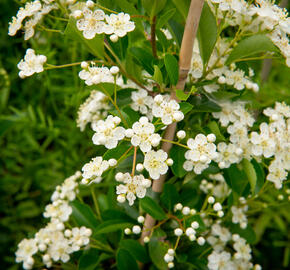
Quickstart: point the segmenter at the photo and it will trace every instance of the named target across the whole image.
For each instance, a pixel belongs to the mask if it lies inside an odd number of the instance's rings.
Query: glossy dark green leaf
[[[154,71],[153,80],[154,80],[160,85],[164,84],[163,83],[163,78],[162,73],[157,65],[154,65]]]
[[[238,43],[238,45],[233,49],[226,62],[226,64],[229,64],[235,61],[241,60],[258,54],[260,53],[269,52],[279,52],[278,48],[274,45],[272,41],[266,36],[261,34],[257,34],[259,35],[254,35],[244,39]]]
[[[90,206],[86,204],[80,202],[76,200],[70,203],[73,209],[72,214],[73,219],[75,220],[79,227],[80,226],[85,226],[90,228],[94,230],[98,226],[99,222],[93,212]]]
[[[76,19],[71,16],[70,17],[67,26],[64,32],[65,35],[74,40],[79,42],[84,45],[90,53],[97,57],[102,59],[104,55],[104,36],[103,34],[99,35],[98,34],[92,39],[88,39],[84,38],[83,33],[77,29],[76,24]]]
[[[151,198],[150,197],[146,197],[142,199],[141,198],[140,203],[141,207],[145,212],[149,214],[154,218],[158,220],[162,220],[166,218],[166,215],[162,208]]]
[[[152,237],[148,245],[149,249],[149,255],[152,261],[157,268],[157,269],[162,270],[166,270],[168,269],[167,265],[164,260],[164,255],[166,254],[169,247],[167,243],[161,241],[160,242],[158,238],[154,237]]]
[[[121,241],[119,247],[126,250],[130,252],[133,257],[137,260],[144,263],[149,262],[149,258],[146,250],[144,246],[141,245],[138,241],[139,240],[127,239]]]
[[[159,1],[153,0],[142,0],[142,5],[147,13],[150,17],[151,18],[152,18],[160,12],[164,7],[167,1],[168,0],[157,0]]]
[[[102,223],[95,228],[95,234],[102,234],[115,232],[119,230],[122,230],[128,227],[131,227],[133,223],[122,220],[114,219],[115,220],[110,220],[102,222]]]
[[[188,113],[193,110],[193,105],[189,104],[191,103],[185,102],[181,102],[180,104],[179,102],[180,108],[180,109],[183,113],[184,115]]]
[[[176,10],[177,9],[173,8],[166,11],[166,12],[157,18],[157,22],[156,27],[158,29],[162,28],[174,14],[175,14]]]
[[[173,164],[171,167],[171,169],[174,175],[180,178],[184,177],[187,172],[184,170],[183,165],[185,161],[185,157],[184,155],[187,150],[184,148],[177,145],[174,145],[171,150],[170,152],[170,156],[173,160]]]
[[[169,77],[170,81],[170,82],[172,85],[176,85],[178,81],[179,75],[179,71],[178,62],[176,58],[172,55],[170,54],[166,54],[164,59],[165,67]]]
[[[198,95],[196,95],[189,98],[188,102],[189,102],[194,106],[193,111],[198,112],[217,112],[221,111],[221,107],[216,103],[212,100],[210,99],[206,96],[202,94]]]
[[[78,269],[79,270],[94,270],[98,264],[99,262],[99,252],[97,249],[91,248],[89,249],[84,251],[82,255],[79,260]]]
[[[155,61],[151,53],[144,49],[137,47],[133,47],[129,49],[134,58],[148,73],[152,75],[154,74],[154,70],[153,66]]]
[[[210,8],[207,3],[205,1],[202,11],[199,24],[198,33],[198,37],[200,52],[203,62],[205,65],[207,63],[210,57],[215,45],[217,37],[217,32],[216,19]]]
[[[224,177],[225,177],[226,182],[232,190],[236,192],[237,194],[242,195],[242,194],[246,187],[249,182],[246,174],[241,166],[237,166],[237,164],[232,164],[229,168],[225,169]]]
[[[175,203],[176,205],[179,201],[179,195],[177,191],[175,186],[173,184],[167,183],[164,186],[163,192],[162,193],[160,197],[162,204],[169,210],[173,210]]]
[[[139,269],[138,265],[136,261],[129,251],[125,250],[127,249],[119,248],[121,249],[118,249],[116,258],[117,262],[117,266],[118,270],[129,270],[127,269],[133,270],[137,270]]]

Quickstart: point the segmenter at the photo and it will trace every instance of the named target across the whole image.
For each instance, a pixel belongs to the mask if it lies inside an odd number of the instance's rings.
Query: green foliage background
[[[22,238],[32,236],[44,223],[42,213],[56,185],[60,183],[77,170],[92,157],[96,155],[97,148],[91,143],[91,132],[87,130],[82,133],[76,126],[77,109],[88,94],[81,85],[78,76],[78,67],[59,70],[48,71],[23,80],[18,77],[17,64],[31,45],[27,42],[23,42],[23,37],[20,33],[12,38],[7,35],[8,22],[18,9],[18,5],[12,1],[1,1],[0,18],[1,18],[0,31],[0,149],[0,261],[1,269],[18,269],[21,265],[16,265],[14,255],[17,244]],[[256,261],[267,267],[263,269],[283,269],[283,259],[288,258],[284,253],[290,254],[290,238],[287,225],[290,221],[290,214],[281,217],[272,210],[258,217],[256,221],[260,223],[263,241],[254,246]],[[86,58],[86,56],[73,41],[55,38],[54,34],[48,33],[40,35],[38,44],[31,42],[38,52],[47,56],[52,64],[57,64],[76,62]],[[290,103],[289,82],[289,69],[274,61],[269,78],[263,85],[256,101],[270,107],[276,100]],[[254,63],[258,68],[260,63]]]

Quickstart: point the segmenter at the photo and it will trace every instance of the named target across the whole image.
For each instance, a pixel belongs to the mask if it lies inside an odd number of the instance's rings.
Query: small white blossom
[[[145,179],[143,175],[136,175],[132,177],[129,173],[124,173],[122,179],[122,184],[118,185],[116,189],[116,193],[120,196],[120,195],[124,197],[128,200],[130,206],[134,204],[136,197],[140,198],[144,198],[146,194],[146,189],[150,187],[151,185],[151,181],[147,179]]]
[[[123,139],[125,136],[125,130],[123,127],[119,127],[118,124],[120,124],[121,120],[120,118],[115,116],[109,115],[106,119],[105,121],[101,120],[100,120],[95,123],[94,122],[92,126],[93,130],[97,133],[94,134],[92,139],[94,144],[99,145],[104,145],[106,148],[111,149],[116,147],[118,143],[118,141]]]
[[[89,86],[96,84],[107,82],[109,83],[113,83],[114,81],[113,75],[111,73],[108,67],[101,67],[95,66],[95,65],[92,61],[91,65],[84,69],[79,72],[79,77],[83,80],[85,80],[85,83]]]
[[[135,25],[134,22],[130,21],[130,15],[122,12],[118,14],[116,14],[106,15],[105,19],[106,19],[107,24],[104,32],[107,34],[113,34],[117,36],[118,37],[124,37],[127,33],[132,31],[135,29]]]
[[[149,108],[151,108],[153,104],[153,98],[150,96],[148,96],[148,92],[146,90],[142,89],[140,89],[140,90],[132,92],[131,97],[132,101],[131,108],[136,111],[140,111],[143,114],[147,114],[149,110]]]
[[[141,117],[138,122],[135,122],[132,127],[132,132],[127,132],[126,136],[131,137],[131,142],[134,147],[139,146],[142,152],[147,152],[151,150],[153,145],[153,147],[154,147],[158,146],[161,140],[161,138],[159,134],[158,133],[154,133],[155,129],[155,126],[151,123],[149,123],[149,121],[147,117]]]
[[[154,101],[153,108],[152,110],[153,116],[161,118],[162,123],[166,125],[168,125],[175,121],[179,121],[183,120],[184,116],[182,112],[180,111],[180,107],[178,103],[174,100],[167,100],[167,98],[159,94],[160,95],[155,96]]]
[[[144,163],[144,168],[148,171],[151,178],[155,180],[157,180],[160,176],[161,175],[166,174],[166,173],[168,169],[168,165],[166,163],[166,161],[168,157],[167,153],[160,149],[161,150],[155,151],[152,150],[145,154]]]
[[[102,179],[101,177],[104,171],[106,171],[109,167],[110,166],[108,160],[102,160],[104,159],[100,156],[93,158],[90,162],[84,165],[82,169],[83,173],[82,176],[84,177],[82,178],[87,180],[85,181],[81,181],[85,183],[86,182],[94,182],[99,183]]]
[[[43,71],[43,65],[47,60],[46,56],[42,55],[35,55],[35,51],[32,49],[27,49],[26,54],[24,57],[24,61],[23,59],[19,62],[17,66],[20,70],[19,75],[22,79],[23,78],[33,75],[35,73],[39,73]]]

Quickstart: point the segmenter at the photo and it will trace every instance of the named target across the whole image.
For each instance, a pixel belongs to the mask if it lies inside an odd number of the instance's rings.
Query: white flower
[[[131,98],[133,102],[131,105],[131,108],[136,111],[140,111],[143,114],[147,114],[149,110],[149,108],[151,108],[153,104],[153,98],[150,96],[148,96],[147,90],[141,89],[137,91],[133,91],[131,95]]]
[[[13,36],[16,34],[18,30],[22,27],[22,23],[21,20],[17,19],[19,18],[13,17],[12,16],[12,21],[10,22],[9,23],[8,35]]]
[[[225,243],[229,241],[230,241],[231,237],[231,233],[230,232],[227,228],[223,227],[218,224],[213,224],[215,225],[212,225],[211,229],[212,235],[217,236],[219,237],[221,241]]]
[[[196,174],[200,174],[203,170],[207,168],[212,159],[216,159],[218,155],[216,151],[216,146],[212,142],[208,142],[208,138],[204,135],[202,134],[198,134],[195,138],[195,139],[190,138],[187,142],[187,146],[191,149],[185,153],[185,157],[187,161],[184,162],[183,168],[188,171],[190,171],[193,169]]]
[[[71,246],[73,251],[77,251],[81,248],[80,247],[88,245],[90,240],[89,238],[92,233],[91,229],[86,228],[86,227],[83,226],[79,228],[77,227],[72,228],[71,232],[71,236],[69,239],[69,243]]]
[[[266,178],[269,181],[273,182],[276,188],[279,189],[282,187],[282,183],[285,179],[286,180],[288,173],[284,168],[283,163],[279,161],[273,160],[270,165],[268,169],[269,169],[269,173]]]
[[[20,70],[19,75],[22,79],[23,78],[30,76],[35,73],[39,73],[43,71],[43,65],[46,61],[47,60],[46,56],[42,55],[35,55],[35,51],[32,49],[27,49],[26,54],[24,57],[24,61],[23,59],[19,62],[17,66]]]
[[[62,222],[64,222],[68,220],[72,212],[72,209],[70,205],[65,201],[61,200],[56,200],[58,201],[54,201],[52,204],[48,204],[45,208],[45,212],[43,214],[44,217],[47,218],[53,218],[57,219]]]
[[[155,147],[159,145],[161,138],[159,134],[158,133],[154,133],[155,129],[154,125],[151,123],[149,123],[149,121],[147,117],[141,117],[138,122],[135,122],[132,127],[133,134],[132,132],[128,132],[131,138],[131,142],[133,146],[140,146],[141,151],[143,152],[147,152],[151,150],[152,146]]]
[[[69,240],[63,237],[61,238],[63,239],[57,239],[57,241],[54,241],[52,245],[51,244],[47,252],[55,262],[60,260],[65,263],[65,262],[69,261],[70,258],[69,253],[70,255],[73,251],[72,247],[69,244]]]
[[[125,173],[124,175],[123,173],[122,181],[120,181],[124,184],[117,185],[116,192],[119,196],[126,197],[129,203],[129,205],[133,205],[137,195],[138,198],[144,198],[146,194],[146,188],[147,188],[151,186],[151,181],[147,179],[145,179],[143,175],[136,175],[132,177],[129,173]]]
[[[251,253],[251,249],[249,245],[247,243],[246,245],[246,240],[240,237],[235,242],[233,246],[236,251],[236,253],[234,255],[235,258],[238,259],[242,259],[248,261],[252,258]]]
[[[89,181],[99,183],[102,179],[101,177],[104,171],[106,171],[109,167],[109,162],[106,160],[102,160],[104,159],[100,156],[93,158],[90,162],[84,165],[82,169],[83,173],[82,175],[84,179],[91,180]],[[86,181],[81,181],[84,182],[88,182]]]
[[[94,38],[96,34],[100,34],[104,33],[104,30],[106,25],[104,22],[105,14],[102,10],[98,9],[94,11],[93,11],[88,8],[85,8],[82,10],[83,18],[77,20],[77,26],[78,30],[83,31],[83,36],[87,39],[92,39]]]
[[[93,130],[96,132],[93,136],[92,140],[94,144],[99,145],[104,145],[106,148],[111,149],[116,147],[118,143],[118,141],[123,139],[125,136],[125,128],[116,126],[121,122],[120,118],[115,116],[109,115],[105,121],[101,120],[98,121],[92,125]]]
[[[247,223],[247,218],[245,214],[245,213],[248,209],[248,206],[239,207],[233,206],[231,208],[232,215],[233,214],[232,218],[232,222],[235,224],[240,224],[241,228],[246,227]]]
[[[167,172],[168,168],[166,161],[168,157],[167,153],[160,149],[161,150],[155,151],[152,150],[145,154],[144,162],[144,166],[147,171],[148,171],[151,178],[155,180],[157,180],[159,177]]]
[[[30,258],[32,258],[32,254],[33,255],[38,251],[37,242],[35,239],[24,239],[18,244],[18,248],[16,252],[16,262],[25,262],[29,261]]]
[[[223,102],[219,104],[222,109],[221,112],[213,112],[212,115],[216,118],[218,118],[221,123],[222,126],[227,126],[230,122],[234,122],[239,119],[238,118],[238,117],[234,112],[237,108],[237,107],[241,106],[239,103]]]
[[[237,154],[237,149],[236,145],[232,144],[227,144],[223,142],[220,142],[217,147],[219,152],[218,158],[214,161],[218,162],[219,167],[223,169],[224,168],[229,168],[233,163],[237,163],[241,160],[241,156]]]
[[[82,131],[84,130],[86,125],[89,123],[93,123],[99,120],[103,117],[107,117],[107,111],[110,107],[108,104],[108,100],[107,96],[102,93],[103,92],[93,90],[90,95],[84,103],[79,107],[78,114],[77,125],[80,129]]]
[[[275,153],[275,147],[276,145],[274,140],[271,136],[270,132],[269,127],[267,123],[263,123],[260,125],[260,129],[261,133],[259,134],[256,132],[252,132],[251,135],[251,141],[253,145],[252,147],[252,151],[253,155],[259,156],[264,155],[264,157],[268,158],[274,155]]]
[[[231,258],[231,254],[227,252],[224,251],[220,253],[216,252],[218,251],[213,251],[208,257],[208,265],[207,265],[210,270],[232,270]]]
[[[114,79],[108,67],[96,67],[92,61],[91,65],[84,69],[79,72],[79,77],[83,80],[85,80],[85,83],[89,86],[96,84],[107,82],[109,82],[113,83],[114,81]]]
[[[134,22],[130,21],[130,16],[129,14],[125,14],[122,12],[118,14],[111,14],[109,17],[107,14],[105,18],[108,25],[106,25],[106,27],[104,31],[107,34],[114,34],[119,37],[124,37],[127,33],[132,31],[135,29],[135,25]]]
[[[179,121],[183,120],[184,116],[182,112],[178,110],[180,109],[180,107],[178,103],[174,100],[167,100],[167,98],[159,94],[160,95],[155,96],[154,101],[153,108],[152,110],[153,116],[161,118],[163,124],[168,125],[172,123],[174,121]]]

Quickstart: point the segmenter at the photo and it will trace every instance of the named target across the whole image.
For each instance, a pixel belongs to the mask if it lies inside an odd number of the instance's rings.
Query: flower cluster
[[[197,174],[201,174],[201,172],[207,168],[208,168],[210,162],[218,157],[218,153],[216,151],[216,145],[212,142],[214,142],[216,138],[214,134],[210,134],[206,136],[202,134],[198,134],[195,138],[195,139],[190,138],[187,142],[187,145],[190,150],[188,150],[185,154],[186,161],[185,162],[183,166],[183,167],[186,171],[190,171],[195,170],[193,171]]]
[[[82,62],[81,67],[82,65],[83,70],[80,71],[79,74],[80,79],[84,80],[86,85],[90,86],[96,84],[108,82],[108,83],[112,83],[114,82],[114,78],[109,68],[105,67],[100,67],[96,66],[94,62],[91,62],[90,66],[87,62]]]
[[[178,103],[174,100],[170,99],[169,96],[163,96],[159,94],[158,95],[154,97],[154,101],[152,109],[152,115],[158,118],[161,118],[162,123],[165,125],[169,125],[173,122],[178,122],[184,119],[184,114],[180,111],[180,107]]]
[[[14,36],[22,27],[24,30],[24,39],[27,40],[34,36],[35,30],[36,25],[42,20],[44,15],[48,14],[51,10],[56,9],[58,9],[58,6],[50,1],[46,1],[43,5],[40,1],[36,0],[34,1],[28,2],[26,3],[24,9],[22,6],[18,11],[16,17],[12,17],[12,21],[9,24],[9,28],[8,33],[10,36]],[[23,23],[24,19],[25,21],[24,26]],[[25,18],[30,18],[28,19]]]
[[[253,126],[255,120],[245,107],[245,103],[237,102],[230,103],[228,102],[221,103],[222,111],[213,113],[214,117],[219,119],[222,126],[227,126],[227,131],[230,135],[229,139],[231,143],[230,144],[218,143],[219,157],[217,158],[220,168],[226,168],[230,166],[230,164],[239,162],[244,158],[250,160],[253,158],[259,159],[263,157],[267,159],[273,157],[268,168],[269,172],[266,179],[274,183],[276,188],[282,188],[282,181],[286,179],[289,171],[289,125],[290,107],[283,103],[276,103],[275,108],[267,108],[264,110],[264,114],[269,117],[269,123],[265,122],[261,123],[259,128],[261,132],[255,131],[249,132],[249,128]]]
[[[26,54],[23,59],[19,62],[17,66],[20,71],[19,73],[19,77],[24,78],[32,75],[35,73],[39,73],[43,71],[44,70],[43,67],[44,64],[47,60],[46,56],[42,55],[35,55],[35,51],[32,49],[27,49]]]
[[[85,128],[88,123],[91,123],[91,125],[101,119],[107,116],[107,111],[108,111],[110,107],[108,103],[108,98],[103,93],[99,91],[93,90],[90,94],[90,95],[86,100],[79,108],[78,112],[77,125],[80,129],[83,132]]]
[[[100,156],[93,158],[90,162],[85,164],[82,168],[83,173],[82,174],[83,179],[82,180],[82,184],[97,183],[99,183],[102,179],[101,177],[104,171],[106,171],[110,167],[114,167],[117,163],[118,162],[114,159],[105,160]]]
[[[45,227],[40,229],[35,235],[34,238],[28,239],[24,239],[18,244],[18,248],[16,252],[16,262],[23,262],[23,269],[32,269],[35,261],[33,257],[38,251],[41,256],[43,264],[47,267],[51,267],[53,262],[61,261],[66,263],[70,258],[70,254],[89,244],[89,238],[91,235],[91,230],[83,226],[79,228],[75,227],[71,229],[66,229],[64,223],[68,219],[72,212],[72,209],[67,202],[74,200],[77,192],[78,192],[78,184],[77,180],[81,177],[81,173],[76,171],[76,174],[66,179],[63,184],[57,187],[51,198],[52,204],[47,205],[44,215],[45,217],[50,218],[50,221]]]
[[[201,182],[199,187],[201,191],[202,191],[206,194],[211,194],[216,197],[219,198],[225,198],[230,192],[231,191],[228,186],[222,174],[218,173],[220,174],[211,175],[211,174],[207,177],[209,177],[211,181],[204,179]]]
[[[96,34],[101,34],[106,33],[104,34],[110,35],[110,39],[115,43],[119,37],[123,37],[129,32],[133,31],[135,28],[134,22],[130,21],[130,15],[122,13],[106,15],[102,10],[94,8],[95,4],[91,1],[87,1],[86,4],[82,10],[78,10],[74,11],[73,15],[77,18],[77,29],[83,32],[83,36],[87,39],[93,39]]]
[[[136,175],[132,177],[129,173],[124,173],[118,172],[115,177],[117,181],[123,183],[116,187],[116,193],[118,194],[117,198],[117,202],[124,203],[127,198],[128,202],[131,207],[134,203],[136,197],[140,198],[144,198],[146,194],[146,189],[150,187],[151,186],[151,182],[149,179],[145,179],[143,175]]]

